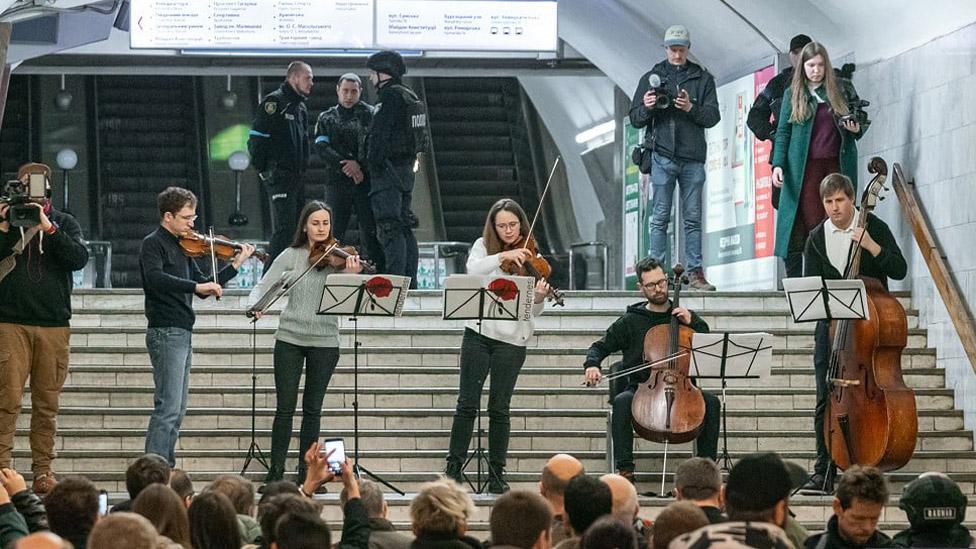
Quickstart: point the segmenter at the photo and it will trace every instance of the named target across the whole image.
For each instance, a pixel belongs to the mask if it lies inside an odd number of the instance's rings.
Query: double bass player
[[[690,327],[697,332],[709,332],[709,325],[695,313],[681,307],[673,307],[668,294],[668,279],[660,263],[649,257],[640,261],[636,267],[638,279],[637,288],[647,300],[628,306],[626,313],[612,324],[601,339],[592,344],[588,350],[584,366],[586,384],[592,386],[599,382],[602,376],[600,365],[605,358],[620,350],[623,354],[623,369],[643,363],[644,342],[646,333],[653,327],[670,323],[672,317],[677,317],[680,323]],[[650,370],[644,370],[628,376],[626,388],[612,398],[613,413],[612,436],[616,468],[619,474],[633,482],[635,466],[633,455],[632,403],[639,383],[646,381],[650,375]],[[696,456],[716,460],[719,433],[720,401],[715,395],[702,391],[705,407],[704,422],[696,443]]]
[[[862,249],[859,276],[877,279],[887,289],[888,279],[901,280],[907,275],[907,263],[887,224],[872,214],[863,214],[855,208],[855,192],[851,180],[843,174],[833,173],[825,177],[820,184],[820,196],[828,219],[812,230],[806,242],[804,253],[804,275],[835,279],[844,278],[853,251],[858,244]],[[802,489],[806,491],[820,491],[832,493],[834,470],[824,436],[824,416],[830,393],[826,380],[832,350],[829,321],[820,320],[816,325],[814,360],[817,396],[814,425],[817,453],[813,474]],[[858,227],[859,215],[868,215],[865,228]]]

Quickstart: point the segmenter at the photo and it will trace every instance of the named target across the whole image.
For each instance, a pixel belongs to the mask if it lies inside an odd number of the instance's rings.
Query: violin
[[[191,231],[180,235],[179,242],[184,254],[189,257],[199,257],[210,256],[212,250],[217,259],[224,261],[231,261],[243,247],[241,243],[228,240],[226,236],[219,235],[212,237]],[[268,261],[266,252],[255,251],[252,255],[262,261]]]
[[[501,270],[513,276],[531,276],[536,280],[547,279],[551,276],[552,268],[548,261],[538,253],[536,240],[530,235],[504,246],[504,251],[523,248],[531,252],[532,258],[519,265],[516,261],[507,259],[501,261]],[[564,306],[564,296],[558,289],[550,285],[546,296],[547,300],[552,301],[555,305]]]
[[[649,363],[664,361],[662,365],[653,367],[647,380],[640,383],[632,401],[632,422],[635,432],[642,438],[656,442],[683,443],[696,439],[702,429],[705,413],[705,404],[701,390],[693,384],[689,375],[691,357],[689,353],[680,351],[692,348],[692,338],[695,331],[672,314],[670,324],[653,326],[645,335],[643,346],[644,360]],[[672,307],[679,307],[680,287],[687,282],[682,265],[678,264],[672,268],[674,292]]]
[[[852,465],[874,466],[884,471],[898,469],[909,461],[916,446],[918,424],[914,392],[904,384],[901,368],[901,353],[907,343],[907,314],[899,301],[888,292],[882,282],[873,278],[860,276],[860,266],[863,249],[859,244],[853,244],[845,279],[861,278],[865,285],[868,314],[866,319],[832,321],[830,329],[833,340],[827,378],[830,393],[824,418],[824,439],[833,460],[840,469],[845,470]],[[866,228],[869,214],[875,207],[887,175],[887,166],[883,159],[874,156],[869,165],[869,172],[876,174],[862,194],[857,227]]]
[[[359,256],[357,250],[352,246],[341,246],[334,237],[330,236],[327,240],[315,244],[311,246],[309,254],[309,264],[314,266],[319,270],[324,269],[326,265],[339,269],[344,267],[348,258],[352,256]],[[361,260],[362,273],[369,274],[376,274],[376,267],[370,262],[366,260]]]

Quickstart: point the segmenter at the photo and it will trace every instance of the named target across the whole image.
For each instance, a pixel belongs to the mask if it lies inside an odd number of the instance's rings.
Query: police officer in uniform
[[[416,100],[416,95],[400,81],[406,70],[402,57],[397,52],[386,50],[372,54],[367,61],[371,81],[378,90],[378,101],[369,133],[368,146],[368,169],[371,179],[370,200],[377,226],[377,235],[383,250],[386,273],[411,277],[411,287],[415,289],[418,258],[418,245],[411,228],[413,215],[410,210],[414,180],[413,166],[416,160],[416,144],[408,107],[408,100]]]
[[[937,472],[929,472],[921,475],[906,486],[899,502],[899,508],[905,511],[910,524],[909,528],[896,534],[892,541],[894,547],[971,547],[973,539],[968,529],[963,525],[968,501],[957,484],[945,474]]]
[[[328,166],[328,182],[326,186],[326,200],[333,210],[333,234],[340,242],[344,241],[352,212],[355,211],[366,256],[383,271],[382,250],[376,235],[376,227],[369,199],[370,183],[366,168],[366,138],[373,115],[374,108],[361,100],[362,84],[360,77],[353,73],[346,73],[340,77],[336,87],[339,103],[320,114],[315,129],[314,146]]]
[[[293,61],[288,67],[285,82],[276,90],[265,96],[260,105],[249,135],[248,146],[252,162],[271,202],[273,232],[269,246],[266,268],[284,248],[288,246],[295,232],[300,212],[305,203],[302,177],[308,162],[310,148],[308,132],[308,116],[305,101],[311,93],[313,85],[312,67],[302,61]]]

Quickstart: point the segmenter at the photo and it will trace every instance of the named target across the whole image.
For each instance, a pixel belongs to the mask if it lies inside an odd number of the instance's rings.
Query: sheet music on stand
[[[793,321],[798,323],[822,320],[855,319],[869,319],[869,311],[866,300],[866,291],[863,281],[858,279],[824,279],[818,276],[787,279],[782,280]]]
[[[401,316],[410,282],[410,277],[394,275],[370,275],[339,273],[328,276],[324,289],[318,313],[323,315],[358,316]]]
[[[495,320],[526,321],[531,319],[534,296],[535,280],[531,277],[500,275],[452,275],[445,279],[443,320]]]
[[[764,332],[748,333],[735,333],[719,332],[717,333],[694,333],[692,341],[692,357],[689,375],[699,380],[719,380],[724,379],[728,381],[767,378],[771,372],[773,335]],[[702,386],[718,386],[709,384]]]

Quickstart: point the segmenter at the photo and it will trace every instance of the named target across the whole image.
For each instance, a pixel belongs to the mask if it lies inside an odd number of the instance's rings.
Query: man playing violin
[[[660,263],[649,256],[638,263],[636,268],[638,279],[637,288],[647,300],[628,306],[626,313],[608,328],[603,338],[592,344],[588,350],[585,362],[585,381],[588,386],[596,385],[602,379],[600,363],[612,353],[623,351],[622,368],[637,366],[643,362],[644,337],[648,330],[655,326],[670,323],[672,316],[697,332],[709,332],[709,325],[695,313],[682,307],[672,307],[668,294],[668,279]],[[634,482],[633,436],[631,404],[639,384],[650,377],[650,370],[646,369],[626,377],[626,388],[612,397],[613,414],[612,435],[615,463],[618,473]],[[716,460],[719,431],[720,401],[715,395],[703,391],[705,406],[704,424],[696,444],[696,456]]]
[[[855,192],[851,180],[843,174],[835,173],[825,176],[820,185],[820,196],[828,218],[809,234],[804,251],[804,276],[818,276],[828,279],[839,279],[844,277],[852,250],[859,244],[867,253],[862,255],[860,275],[875,278],[888,288],[888,278],[903,280],[907,273],[907,264],[895,239],[886,223],[874,215],[869,215],[865,228],[859,228],[857,223],[860,212],[855,207]],[[824,414],[830,391],[825,381],[831,356],[830,321],[818,321],[815,331],[814,361],[817,399],[814,422],[817,456],[813,474],[802,490],[832,492],[832,466],[829,452],[824,439]]]
[[[147,429],[145,452],[158,454],[168,460],[171,466],[175,465],[175,447],[181,423],[186,411],[192,354],[191,339],[195,317],[191,303],[193,293],[202,298],[222,295],[222,285],[236,276],[239,266],[255,252],[254,247],[244,243],[232,262],[219,271],[215,280],[202,272],[194,260],[186,256],[180,246],[180,236],[192,232],[196,215],[197,199],[191,191],[177,187],[169,187],[157,196],[157,204],[160,215],[160,226],[142,240],[139,259],[142,283],[145,295],[145,313],[148,320],[146,344],[153,370],[154,386],[154,409]]]

